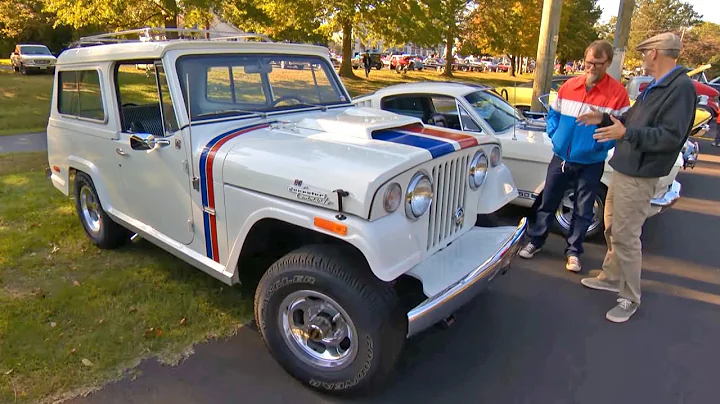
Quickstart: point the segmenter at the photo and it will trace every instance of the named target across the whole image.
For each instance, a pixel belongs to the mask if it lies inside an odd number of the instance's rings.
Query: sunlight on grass
[[[89,242],[75,214],[73,201],[56,190],[43,174],[48,157],[43,153],[0,154],[0,258],[0,322],[0,402],[24,402],[44,402],[69,392],[97,385],[121,376],[141,359],[158,355],[167,360],[175,360],[193,344],[215,336],[226,336],[233,333],[252,316],[252,291],[228,287],[148,243],[131,244],[112,251],[100,250]]]
[[[46,127],[49,115],[53,79],[53,75],[41,75],[35,74],[24,76],[17,74],[10,70],[0,70],[0,108],[0,135],[41,131]]]

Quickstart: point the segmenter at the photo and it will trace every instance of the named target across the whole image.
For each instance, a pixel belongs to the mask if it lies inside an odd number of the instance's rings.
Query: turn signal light
[[[346,236],[347,234],[347,225],[342,224],[338,223],[319,217],[314,217],[314,226],[318,227],[339,235]]]

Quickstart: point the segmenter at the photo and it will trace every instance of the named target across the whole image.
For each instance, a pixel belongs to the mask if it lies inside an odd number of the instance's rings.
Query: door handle
[[[116,153],[120,155],[125,156],[129,154],[125,152],[120,148],[116,148]]]

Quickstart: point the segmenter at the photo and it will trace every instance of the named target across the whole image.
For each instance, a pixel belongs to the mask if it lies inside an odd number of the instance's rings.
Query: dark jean
[[[533,245],[540,248],[545,242],[555,213],[559,207],[566,190],[574,183],[574,208],[569,235],[566,239],[567,245],[565,256],[573,255],[579,257],[583,252],[582,243],[594,216],[593,207],[597,192],[600,187],[605,162],[591,164],[565,163],[563,168],[563,160],[554,154],[548,167],[545,185],[540,203],[537,209],[535,221],[529,229],[528,234]]]
[[[720,144],[720,123],[716,123],[716,135],[713,143],[718,144]]]

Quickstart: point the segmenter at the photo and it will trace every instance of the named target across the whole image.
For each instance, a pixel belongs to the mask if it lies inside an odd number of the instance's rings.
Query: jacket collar
[[[659,81],[654,80],[649,84],[655,87],[667,87],[671,83],[679,76],[682,74],[686,74],[689,70],[681,65],[676,65],[676,67],[669,72],[662,76]]]

